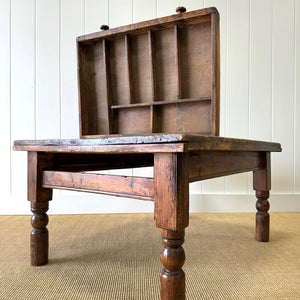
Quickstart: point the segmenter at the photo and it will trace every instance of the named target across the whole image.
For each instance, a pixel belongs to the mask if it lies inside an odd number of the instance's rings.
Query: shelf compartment
[[[128,78],[129,74],[127,56],[125,38],[120,38],[122,39],[110,40],[109,43],[110,71],[110,79],[112,102],[113,105],[124,104],[129,104],[130,102],[129,94],[130,89],[129,84],[130,79]]]
[[[114,126],[113,130],[115,134],[132,134],[133,131],[136,134],[147,134],[151,133],[150,106],[135,106],[133,107],[129,107],[122,109],[113,111],[113,116]]]
[[[197,102],[183,102],[173,103],[169,105],[162,105],[157,111],[157,119],[158,121],[157,128],[159,132],[166,133],[170,133],[183,132],[187,133],[204,132],[211,132],[211,106],[209,101]]]
[[[107,41],[103,40],[94,44],[93,47],[87,45],[83,45],[78,49],[79,71],[80,97],[80,107],[81,131],[83,135],[90,134],[110,134],[110,120],[109,116],[110,98],[110,90],[108,82],[108,64]],[[102,98],[102,102],[98,100]]]
[[[156,90],[157,98],[165,100],[177,99],[178,70],[175,63],[176,53],[174,38],[174,28],[170,29],[162,30],[154,33],[154,55],[155,63],[156,85]]]
[[[179,32],[181,65],[181,88],[182,98],[194,98],[201,97],[205,95],[211,95],[212,81],[212,67],[211,44],[211,23],[202,23],[180,28]]]
[[[151,76],[151,63],[149,55],[149,49],[148,34],[143,34],[141,35],[134,36],[130,38],[131,50],[131,62],[132,76],[131,74],[132,82],[132,103],[143,103],[151,101],[152,97]]]

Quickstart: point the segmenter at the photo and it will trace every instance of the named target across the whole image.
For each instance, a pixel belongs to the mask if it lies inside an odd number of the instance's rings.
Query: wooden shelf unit
[[[213,8],[178,15],[169,22],[167,18],[161,18],[159,24],[156,20],[120,27],[118,31],[111,30],[77,38],[80,105],[80,119],[81,137],[114,134],[129,134],[176,133],[180,132],[218,135],[219,129],[219,79],[215,70],[219,68],[219,49],[218,12]]]

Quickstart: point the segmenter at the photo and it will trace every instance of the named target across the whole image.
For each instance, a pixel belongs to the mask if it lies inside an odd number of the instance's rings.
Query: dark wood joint
[[[43,174],[41,173],[45,170],[51,170],[53,165],[53,156],[54,155],[40,152],[28,152],[28,200],[32,202],[46,202],[52,199],[52,189],[47,189],[42,187]]]

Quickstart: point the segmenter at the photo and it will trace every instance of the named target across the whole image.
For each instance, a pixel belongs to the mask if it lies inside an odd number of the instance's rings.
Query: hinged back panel
[[[81,137],[86,138],[112,134],[127,134],[136,135],[158,133],[197,133],[205,135],[219,135],[219,16],[216,8],[208,8],[156,19],[83,36],[77,38],[80,122],[80,129]]]

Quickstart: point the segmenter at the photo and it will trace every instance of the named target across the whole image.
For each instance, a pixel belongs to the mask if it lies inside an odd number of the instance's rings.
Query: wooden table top
[[[55,152],[76,152],[80,153],[97,152],[101,153],[110,152],[108,153],[117,152],[145,153],[154,152],[178,152],[211,150],[216,151],[260,151],[281,152],[281,145],[277,143],[250,140],[199,135],[194,134],[150,134],[152,135],[133,136],[115,135],[103,136],[95,138],[83,139],[58,139],[36,140],[15,140],[13,149],[19,151],[32,151]]]

